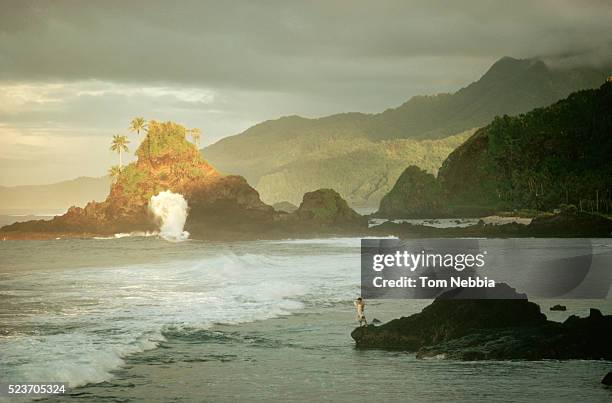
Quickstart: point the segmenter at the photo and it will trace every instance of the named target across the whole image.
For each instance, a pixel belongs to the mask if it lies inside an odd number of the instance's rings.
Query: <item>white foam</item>
[[[26,294],[9,295],[14,312],[4,317],[16,331],[13,335],[0,338],[0,370],[7,378],[22,381],[47,381],[68,382],[71,387],[110,380],[114,370],[121,366],[128,355],[154,348],[163,340],[162,333],[170,328],[206,329],[217,323],[236,324],[289,315],[311,304],[322,304],[351,299],[359,290],[359,255],[349,250],[320,255],[314,254],[317,246],[297,245],[294,253],[286,254],[286,244],[252,243],[248,253],[239,253],[228,247],[210,246],[204,243],[197,248],[180,249],[187,255],[169,262],[155,261],[140,265],[26,272],[19,272],[0,280],[2,286],[12,290],[28,290]],[[117,261],[121,261],[122,249],[108,249],[109,253],[117,253]],[[281,252],[273,253],[275,247]]]
[[[175,242],[186,240],[189,236],[188,232],[183,230],[187,215],[188,206],[187,202],[183,196],[168,190],[159,193],[158,195],[152,196],[149,205],[149,209],[160,222],[160,236],[167,240]]]

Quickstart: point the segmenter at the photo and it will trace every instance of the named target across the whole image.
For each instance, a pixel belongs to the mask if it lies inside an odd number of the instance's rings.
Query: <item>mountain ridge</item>
[[[481,78],[453,93],[414,96],[396,108],[389,108],[379,113],[345,112],[313,119],[294,115],[261,122],[240,133],[225,138],[203,150],[203,155],[223,173],[241,175],[260,192],[263,200],[270,204],[288,200],[298,205],[304,192],[320,188],[346,188],[339,193],[352,205],[376,207],[384,194],[389,191],[406,166],[413,164],[435,175],[445,157],[469,136],[464,134],[454,138],[450,137],[488,123],[495,113],[515,115],[518,104],[526,111],[533,109],[531,105],[544,106],[570,93],[572,88],[581,89],[599,85],[606,75],[601,70],[585,67],[566,69],[552,69],[539,59],[518,59],[503,57],[493,64]],[[67,192],[62,186],[68,180],[54,184],[11,187],[0,187],[0,213],[8,214],[17,213],[62,212],[72,205],[84,206],[88,201],[103,201],[110,186],[110,179],[92,179],[91,189],[85,185],[80,192]],[[504,92],[497,87],[501,83],[510,87],[515,95],[506,104],[498,104]],[[297,177],[304,185],[290,187],[273,184],[280,179],[282,183],[298,184]],[[409,123],[416,117],[426,116],[421,126]],[[334,174],[321,176],[322,168]],[[458,94],[462,97],[460,101],[451,101]],[[515,99],[530,101],[523,105]],[[422,143],[422,141],[439,141],[439,143]],[[477,93],[489,94],[482,99]],[[447,126],[440,128],[440,122],[446,122]],[[354,174],[356,172],[366,173],[366,176]],[[386,120],[391,120],[393,124],[386,125]],[[360,156],[351,162],[352,156]],[[352,177],[347,181],[345,173]],[[467,115],[471,120],[465,121]]]
[[[405,167],[414,164],[434,174],[455,144],[445,145],[444,139],[488,124],[496,115],[515,115],[548,105],[576,90],[598,86],[606,77],[605,71],[587,67],[567,69],[552,69],[539,59],[519,59],[504,57],[493,64],[480,79],[452,93],[414,96],[399,106],[374,114],[350,112],[315,118],[306,118],[294,115],[259,123],[239,134],[225,138],[203,149],[203,155],[223,172],[242,175],[260,192],[262,199],[269,203],[284,201],[297,202],[304,192],[314,188],[331,187],[339,190],[341,195],[353,205],[377,206],[383,194],[389,191]],[[331,171],[380,171],[375,175],[368,175],[368,186],[363,186],[361,177],[331,181],[320,173],[319,164],[324,164]],[[380,150],[382,141],[394,143],[392,147],[404,146],[404,152],[414,158],[401,161],[386,158]],[[417,143],[424,140],[441,142],[440,149],[418,156]],[[296,183],[296,178],[307,178],[308,188],[287,188],[283,183]],[[369,193],[370,186],[383,180],[385,176],[390,178],[381,192]],[[358,152],[363,156],[350,165],[345,163],[348,154]],[[278,172],[284,172],[285,179],[278,181]],[[336,166],[330,162],[335,158],[340,162]],[[399,140],[413,140],[409,145]],[[384,166],[393,167],[383,172]]]

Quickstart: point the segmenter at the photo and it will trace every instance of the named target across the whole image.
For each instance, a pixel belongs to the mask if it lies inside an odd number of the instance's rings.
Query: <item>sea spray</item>
[[[180,194],[174,193],[168,190],[159,193],[158,195],[152,196],[149,205],[149,209],[160,222],[160,236],[166,240],[176,242],[185,240],[189,237],[189,233],[183,230],[187,215],[188,204],[184,197]]]

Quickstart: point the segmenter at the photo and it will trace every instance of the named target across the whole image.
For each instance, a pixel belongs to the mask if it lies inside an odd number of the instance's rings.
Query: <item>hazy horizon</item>
[[[379,112],[399,105],[415,95],[453,92],[478,79],[500,57],[530,58],[539,56],[553,66],[600,65],[612,54],[612,7],[602,0],[577,3],[566,1],[516,2],[494,6],[482,1],[436,4],[425,2],[290,2],[240,3],[184,2],[179,9],[166,2],[142,1],[82,3],[72,1],[40,2],[4,0],[0,23],[0,186],[47,184],[84,176],[102,177],[117,158],[108,148],[112,134],[126,134],[129,121],[133,116],[174,121],[203,130],[202,146],[266,120],[294,114],[314,118],[340,112]],[[129,134],[132,152],[138,140],[136,134]]]

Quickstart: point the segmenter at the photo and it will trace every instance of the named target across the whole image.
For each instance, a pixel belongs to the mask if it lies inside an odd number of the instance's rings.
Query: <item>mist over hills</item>
[[[515,115],[550,104],[580,89],[598,87],[606,78],[608,72],[589,67],[562,69],[552,69],[539,59],[516,59],[503,56],[477,81],[454,93],[429,96],[415,96],[400,106],[378,114],[346,113],[314,119],[292,116],[260,123],[237,135],[225,138],[203,150],[204,156],[223,172],[243,175],[261,194],[263,200],[271,204],[285,200],[298,203],[303,193],[321,187],[333,187],[353,205],[377,206],[383,195],[389,191],[403,170],[409,165],[415,165],[434,175],[449,153],[472,133],[467,131],[486,125],[497,115]]]
[[[105,199],[109,192],[110,182],[108,176],[95,178],[91,177],[81,177],[74,179],[46,185],[31,185],[4,187],[0,185],[0,214],[57,214],[65,212],[71,205],[83,206],[93,200],[99,201]]]

